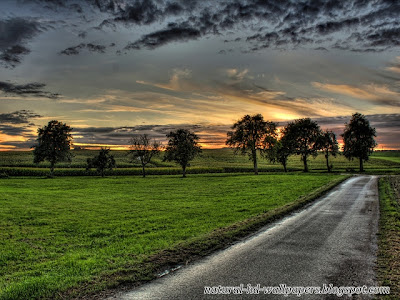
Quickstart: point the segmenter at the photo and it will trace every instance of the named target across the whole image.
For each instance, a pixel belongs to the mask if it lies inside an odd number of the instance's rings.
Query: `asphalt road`
[[[112,299],[283,299],[341,299],[336,296],[328,295],[304,295],[300,298],[296,296],[267,295],[261,290],[259,294],[247,294],[247,290],[242,290],[240,294],[222,294],[204,295],[205,286],[213,287],[238,286],[242,285],[246,288],[250,283],[253,287],[260,283],[260,287],[277,286],[285,283],[287,287],[300,286],[310,286],[323,287],[323,284],[337,286],[377,286],[376,277],[374,269],[376,260],[376,235],[378,227],[379,210],[377,180],[377,176],[360,176],[351,178],[308,207],[264,228],[254,235],[198,262],[162,277],[127,293],[117,295]],[[368,295],[353,295],[352,299],[369,299]]]

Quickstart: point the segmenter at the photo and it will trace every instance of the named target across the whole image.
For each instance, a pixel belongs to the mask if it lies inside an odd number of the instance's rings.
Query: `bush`
[[[9,175],[5,172],[1,172],[0,175],[0,179],[7,178],[9,178]]]

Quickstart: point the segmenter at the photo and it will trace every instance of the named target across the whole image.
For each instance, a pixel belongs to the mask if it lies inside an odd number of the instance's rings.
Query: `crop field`
[[[400,163],[400,151],[381,151],[377,152],[374,152],[372,157],[375,158],[381,159],[396,163]]]
[[[147,259],[163,250],[204,238],[210,232],[268,212],[293,202],[322,186],[343,179],[342,175],[318,174],[264,174],[257,176],[249,174],[233,174],[210,174],[192,175],[185,179],[178,176],[120,177],[62,177],[51,179],[32,177],[23,177],[0,179],[0,299],[20,299],[70,297],[96,291],[121,283],[149,278],[149,273],[141,264]]]
[[[252,163],[247,156],[239,155],[235,155],[231,149],[217,149],[213,150],[203,150],[202,154],[191,162],[188,173],[204,173],[211,172],[215,173],[230,172],[252,172]],[[37,165],[33,163],[33,156],[31,152],[0,152],[0,172],[10,172],[8,168],[20,168],[21,172],[19,174],[28,175],[36,174],[43,175],[45,171],[35,173],[35,169],[49,168],[49,164],[45,162]],[[375,152],[364,165],[366,172],[375,173],[396,173],[400,172],[400,151],[383,151],[381,152]],[[82,150],[78,151],[73,151],[74,157],[71,163],[60,163],[56,165],[56,169],[73,169],[78,171],[75,173],[71,171],[66,175],[85,175],[86,162],[87,158],[93,157],[98,151]],[[117,163],[117,170],[126,169],[120,172],[114,171],[113,175],[141,175],[141,169],[138,162],[132,163],[127,151],[112,151]],[[180,174],[179,166],[170,162],[162,162],[162,154],[155,158],[147,167],[151,170],[149,174]],[[341,154],[336,157],[331,157],[330,162],[333,166],[333,172],[358,171],[358,161],[354,160],[350,161]],[[319,154],[316,158],[310,157],[309,162],[310,171],[319,172],[326,172],[326,162],[323,154]],[[278,163],[274,164],[265,159],[260,157],[258,163],[260,171],[269,172],[283,172],[282,166]],[[288,171],[300,171],[304,168],[299,156],[294,155],[289,157],[288,166]],[[29,168],[30,173],[21,171]],[[59,171],[59,175],[63,175],[63,172]]]

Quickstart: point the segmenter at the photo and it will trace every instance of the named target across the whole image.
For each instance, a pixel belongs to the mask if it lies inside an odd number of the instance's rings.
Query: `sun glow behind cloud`
[[[14,112],[29,110],[42,116],[16,123],[0,123],[3,139],[1,148],[26,148],[34,142],[37,128],[52,119],[63,121],[74,126],[76,143],[100,145],[125,145],[129,135],[147,131],[147,126],[154,126],[158,138],[165,137],[165,130],[187,126],[194,131],[200,130],[204,147],[224,146],[226,132],[232,124],[246,114],[262,113],[265,119],[282,123],[298,118],[347,118],[356,111],[369,115],[400,114],[400,57],[396,54],[400,43],[398,17],[400,6],[396,1],[375,1],[373,6],[367,1],[349,0],[345,8],[340,1],[268,1],[193,1],[155,0],[137,1],[118,0],[96,1],[76,1],[80,6],[64,4],[59,1],[29,1],[17,3],[13,1],[1,1],[0,25],[8,34],[0,46],[0,111],[5,119]],[[391,145],[398,136],[397,127],[375,121],[383,144]]]

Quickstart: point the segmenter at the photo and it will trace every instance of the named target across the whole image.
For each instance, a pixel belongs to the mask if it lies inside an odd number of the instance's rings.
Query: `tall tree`
[[[300,155],[304,165],[304,172],[308,172],[308,166],[307,162],[310,155],[315,156],[317,155],[318,147],[318,138],[321,134],[321,130],[318,124],[314,121],[309,118],[302,118],[289,123],[286,127],[286,134],[288,139],[293,146],[293,150],[296,154]]]
[[[281,133],[281,136],[279,140],[277,139],[272,148],[272,150],[269,156],[270,161],[273,162],[278,162],[283,165],[284,171],[285,172],[287,172],[287,163],[289,156],[293,154],[293,146],[287,135],[287,129],[288,128],[284,127]]]
[[[33,150],[34,158],[34,163],[39,163],[45,160],[50,161],[50,176],[54,176],[54,170],[55,164],[62,161],[66,161],[71,162],[72,156],[70,150],[72,143],[72,136],[70,133],[72,128],[64,123],[60,122],[56,120],[53,120],[48,123],[48,125],[38,129],[38,136],[36,145],[32,146]]]
[[[164,159],[168,161],[173,161],[180,165],[182,168],[183,177],[186,177],[186,169],[190,161],[194,159],[197,154],[201,153],[201,148],[198,144],[199,137],[195,134],[185,129],[180,129],[171,132],[166,136],[169,140],[166,149]]]
[[[377,144],[374,138],[376,135],[376,130],[370,126],[370,123],[364,115],[359,113],[354,113],[349,123],[345,123],[345,127],[344,132],[342,135],[344,144],[343,148],[344,156],[350,160],[354,158],[358,158],[359,162],[360,172],[364,172],[363,162],[368,161],[370,153],[371,155],[373,151]]]
[[[142,134],[144,135],[140,135],[132,137],[130,141],[130,149],[129,153],[132,157],[132,161],[139,160],[142,167],[142,174],[144,178],[146,176],[145,169],[146,165],[150,162],[152,158],[160,152],[161,146],[156,140],[152,142],[147,134]]]
[[[253,163],[254,173],[258,175],[257,150],[264,154],[267,151],[271,151],[277,136],[276,130],[277,124],[273,122],[265,121],[261,114],[257,114],[252,116],[246,115],[232,126],[232,130],[227,133],[226,145],[234,149],[236,154],[239,152],[243,155],[248,154]]]
[[[106,168],[107,169],[112,170],[116,165],[115,159],[114,159],[113,155],[110,154],[110,149],[108,148],[101,148],[101,149],[98,155],[92,158],[88,158],[87,161],[87,167],[86,169],[88,170],[93,167],[97,169],[98,173],[103,177],[104,177]]]
[[[318,148],[324,152],[328,172],[331,172],[332,166],[329,162],[329,157],[331,154],[334,158],[339,153],[339,149],[338,144],[335,133],[329,130],[325,130],[327,131],[323,131],[318,140]]]

